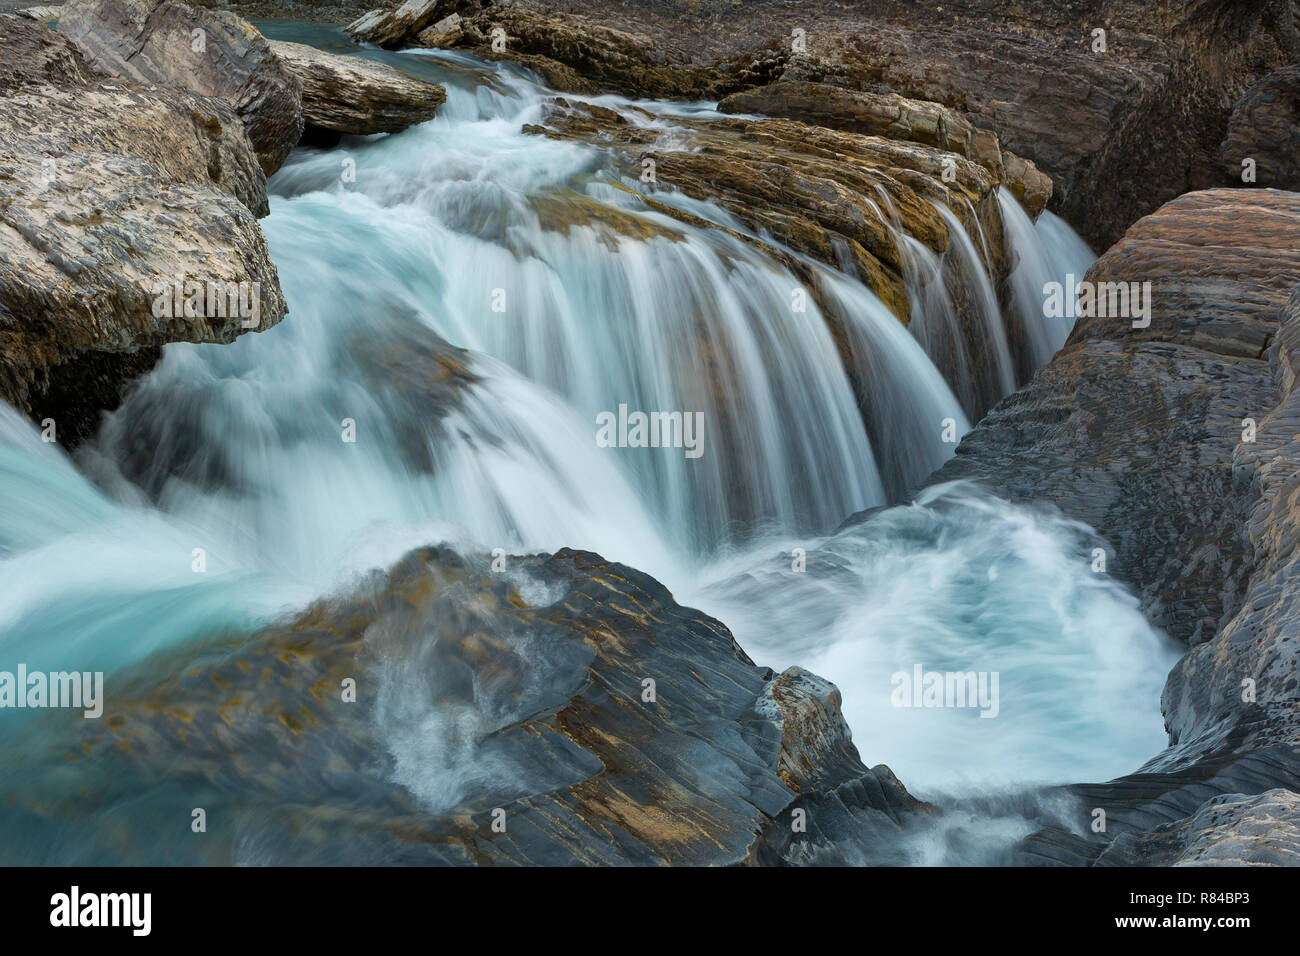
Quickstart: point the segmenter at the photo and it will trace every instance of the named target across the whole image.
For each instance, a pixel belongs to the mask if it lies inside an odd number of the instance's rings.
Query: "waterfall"
[[[0,663],[115,669],[196,641],[244,636],[424,544],[446,542],[469,554],[586,548],[646,571],[728,623],[760,663],[808,665],[841,683],[858,744],[869,762],[888,758],[929,787],[974,779],[1057,780],[1127,770],[1157,737],[1156,688],[1168,660],[1126,593],[1093,577],[1077,551],[1082,530],[968,490],[889,510],[835,533],[846,516],[898,500],[943,462],[978,413],[1015,387],[1016,370],[994,287],[974,242],[945,207],[953,242],[942,257],[899,233],[912,312],[909,330],[853,275],[806,260],[816,293],[794,308],[800,278],[752,243],[648,209],[600,148],[523,134],[551,93],[518,68],[449,53],[368,53],[446,83],[449,98],[439,118],[394,136],[350,137],[335,151],[300,150],[271,181],[271,215],[263,224],[292,314],[277,327],[224,346],[175,344],[73,459],[48,444],[12,410],[0,407]],[[1012,732],[1001,735],[951,714],[911,721],[888,709],[888,674],[910,662],[965,669],[975,660],[1008,673]],[[1047,358],[1069,331],[1047,325],[1034,288],[1067,267],[1079,272],[1086,248],[1048,213],[1034,226],[1005,193],[999,199],[1014,255],[1016,319],[1029,328],[1036,362]],[[702,416],[701,455],[667,447],[605,447],[597,439],[601,416],[625,410]],[[440,749],[420,740],[418,720],[396,741],[403,785],[450,800],[470,778],[436,782]],[[833,575],[779,576],[772,558],[798,546],[823,557]],[[709,104],[647,104],[668,135],[675,115],[709,115]],[[743,233],[743,226],[710,202],[674,198],[692,213]],[[602,105],[625,110],[629,101],[601,96]]]
[[[1044,308],[1044,286],[1051,281],[1065,284],[1067,274],[1081,280],[1096,257],[1088,247],[1064,221],[1047,210],[1043,212],[1036,223],[1031,220],[1013,196],[1003,189],[998,196],[1008,248],[1017,261],[1010,275],[1014,309],[1014,320],[1018,322],[1029,345],[1030,371],[1047,363],[1064,344],[1072,328],[1073,320],[1065,317],[1047,317]]]

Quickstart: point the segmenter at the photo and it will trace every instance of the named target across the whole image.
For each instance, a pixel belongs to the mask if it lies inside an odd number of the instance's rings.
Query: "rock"
[[[1263,75],[1300,59],[1300,24],[1293,4],[1261,0],[1223,11],[1221,5],[1182,0],[1153,7],[1138,0],[1106,0],[1091,4],[1061,4],[1053,0],[1027,0],[1010,6],[1000,0],[964,0],[941,4],[894,0],[792,7],[781,0],[701,3],[696,0],[594,0],[577,10],[557,0],[446,0],[433,5],[418,29],[403,31],[392,14],[374,13],[375,20],[392,25],[384,45],[410,44],[428,24],[455,13],[463,18],[457,46],[534,65],[545,58],[602,89],[636,96],[715,99],[776,81],[809,82],[936,103],[961,113],[974,127],[996,133],[1003,147],[1032,162],[1056,184],[1052,204],[1095,248],[1107,248],[1135,220],[1184,192],[1220,183],[1218,148],[1233,103]],[[495,53],[490,42],[496,28],[500,47]]]
[[[123,381],[149,369],[163,344],[174,341],[227,342],[247,330],[240,314],[185,314],[185,308],[156,310],[155,284],[185,281],[257,285],[260,295],[257,328],[269,328],[287,309],[255,215],[266,211],[265,180],[240,122],[226,102],[179,90],[149,89],[95,75],[68,39],[42,25],[8,20],[0,24],[0,169],[0,363],[0,398],[39,420],[54,418],[61,442],[73,443],[94,427],[100,408],[116,406]]]
[[[432,119],[446,98],[445,90],[437,84],[415,78],[389,66],[360,58],[330,54],[302,44],[272,41],[271,49],[302,83],[302,114],[308,133],[313,129],[350,134],[396,133],[412,125]]]
[[[1011,500],[1049,504],[1094,527],[1108,543],[1106,569],[1136,590],[1151,620],[1191,646],[1169,676],[1161,703],[1172,746],[1135,773],[1105,784],[1081,784],[1064,790],[1079,806],[1077,836],[1052,827],[1030,837],[1022,848],[1026,862],[1118,865],[1170,862],[1179,854],[1159,828],[1195,815],[1213,798],[1292,786],[1300,776],[1300,548],[1300,393],[1296,389],[1296,350],[1300,333],[1300,194],[1270,190],[1216,189],[1182,196],[1136,224],[1089,270],[1088,282],[1152,282],[1150,326],[1134,329],[1131,318],[1081,317],[1064,349],[1023,388],[1002,402],[964,438],[955,455],[930,480],[975,479]],[[1091,835],[1087,813],[1100,806],[1107,812],[1107,834]]]
[[[1254,179],[1246,184],[1300,191],[1300,65],[1293,65],[1269,74],[1251,87],[1234,108],[1228,123],[1226,137],[1220,146],[1220,158],[1227,181],[1235,185],[1243,184],[1244,160],[1254,160]]]
[[[1273,789],[1254,797],[1240,795],[1221,797],[1211,800],[1181,828],[1184,847],[1173,865],[1190,866],[1261,865],[1300,866],[1300,795],[1291,790]]]
[[[346,32],[358,42],[367,42],[382,46],[391,46],[414,37],[432,23],[439,15],[438,10],[452,6],[447,0],[405,0],[391,10],[378,9],[368,12],[346,26]]]
[[[999,148],[996,134],[975,127],[955,111],[941,105],[900,96],[847,90],[821,83],[779,81],[763,87],[732,94],[721,101],[717,107],[723,113],[753,113],[786,118],[833,129],[933,146],[962,156],[988,169],[998,181],[1008,186],[1032,218],[1036,218],[1051,198],[1051,179],[1038,171],[1033,164]]]
[[[461,17],[457,14],[451,14],[416,35],[413,42],[417,45],[432,48],[441,48],[453,46],[463,37],[464,33]]]
[[[67,721],[67,742],[27,755],[24,793],[42,793],[41,808],[6,803],[4,813],[32,813],[34,828],[69,827],[77,840],[45,842],[32,851],[49,863],[61,858],[59,846],[82,846],[90,859],[189,862],[367,862],[393,864],[726,864],[831,860],[838,854],[883,855],[911,815],[923,809],[884,767],[867,770],[847,737],[833,687],[799,670],[778,676],[753,664],[719,622],[674,603],[667,590],[647,576],[589,553],[563,550],[552,556],[510,557],[505,573],[442,548],[423,548],[344,598],[320,602],[291,622],[236,645],[220,642],[192,652],[160,683],[123,677],[99,721]],[[212,826],[203,842],[132,839],[200,792]],[[102,814],[83,814],[86,792],[109,798]],[[78,769],[77,793],[59,784],[71,759]],[[791,811],[803,808],[810,821],[807,833],[793,831]],[[340,689],[351,677],[359,692],[347,703]]]
[[[61,6],[36,6],[25,8],[19,11],[20,16],[43,23],[53,23],[57,21],[61,14]]]
[[[241,119],[265,175],[276,172],[303,134],[301,81],[274,55],[268,41],[247,22],[231,13],[162,0],[72,0],[64,6],[58,30],[72,39],[95,70],[143,85],[153,84],[179,87],[228,102]]]

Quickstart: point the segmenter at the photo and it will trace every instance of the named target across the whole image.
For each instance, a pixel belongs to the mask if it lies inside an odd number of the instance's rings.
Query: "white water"
[[[654,574],[684,599],[720,616],[761,664],[800,663],[841,684],[856,741],[868,763],[887,761],[921,788],[1103,777],[1131,770],[1162,745],[1157,696],[1171,657],[1120,588],[1093,575],[1078,548],[1079,529],[972,494],[884,512],[866,525],[826,538],[845,517],[918,483],[952,451],[939,435],[944,418],[968,429],[962,406],[915,338],[857,280],[818,266],[818,283],[846,322],[857,373],[867,385],[865,421],[821,313],[790,310],[795,277],[745,243],[647,211],[622,189],[601,151],[520,133],[539,117],[544,92],[515,72],[443,55],[450,100],[439,119],[395,136],[353,140],[334,152],[297,154],[275,178],[266,234],[293,314],[278,327],[223,347],[176,346],[72,464],[8,412],[1,416],[0,662],[114,668],[194,638],[247,631],[423,544],[446,540],[467,551],[587,548]],[[1002,717],[984,721],[962,711],[901,712],[889,707],[879,680],[909,664],[1004,673]],[[598,448],[594,416],[618,408],[705,413],[705,455],[692,461],[678,449]],[[535,200],[555,200],[571,211],[611,209],[646,226],[652,238],[629,238],[593,224],[544,229]],[[991,340],[1000,390],[1009,390],[1005,332],[986,276],[974,293]],[[428,381],[440,338],[460,348],[474,381],[442,392]],[[776,581],[762,567],[795,546],[836,555],[833,575],[813,560],[804,576]],[[1070,246],[1058,233],[1041,262],[1028,257],[1043,226],[1016,229],[1026,277],[1052,275]],[[392,740],[403,768],[437,759],[412,720]],[[690,212],[740,228],[716,207],[677,198]],[[979,262],[964,233],[951,254]],[[209,563],[202,578],[191,569],[196,547]],[[356,442],[342,441],[344,419],[355,422]],[[704,109],[651,103],[661,113]]]
[[[1044,308],[1045,284],[1051,282],[1065,283],[1065,276],[1072,275],[1081,280],[1096,257],[1075,232],[1060,218],[1045,210],[1034,223],[1011,195],[999,190],[999,201],[1008,245],[1019,260],[1010,277],[1016,315],[1026,333],[1031,350],[1032,364],[1036,368],[1046,364],[1065,343],[1073,324],[1070,318],[1046,316]]]

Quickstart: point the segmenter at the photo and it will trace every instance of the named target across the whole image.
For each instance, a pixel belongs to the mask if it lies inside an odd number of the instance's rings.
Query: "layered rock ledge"
[[[318,139],[329,134],[358,134],[393,133],[433,118],[447,97],[441,85],[418,79],[388,66],[360,58],[335,55],[298,43],[271,41],[271,50],[302,83],[302,111],[306,137]]]

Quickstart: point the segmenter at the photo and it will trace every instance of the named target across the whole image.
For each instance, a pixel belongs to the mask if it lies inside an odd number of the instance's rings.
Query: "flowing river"
[[[70,458],[7,407],[0,411],[0,668],[104,670],[108,675],[214,635],[249,634],[423,545],[443,541],[468,554],[586,548],[654,575],[682,602],[719,617],[760,665],[802,665],[839,685],[855,742],[867,764],[888,763],[919,797],[1110,777],[1132,770],[1165,745],[1158,695],[1177,651],[1145,622],[1132,595],[1089,565],[1089,530],[1047,513],[1016,508],[975,487],[930,488],[914,503],[846,517],[896,502],[953,452],[939,424],[951,418],[954,437],[968,429],[963,376],[938,370],[953,307],[932,281],[948,264],[910,241],[911,332],[855,276],[810,263],[849,324],[870,401],[863,409],[818,306],[790,310],[796,277],[748,242],[646,209],[599,148],[523,134],[551,93],[517,68],[447,52],[366,53],[447,86],[448,101],[438,118],[397,135],[349,139],[332,151],[300,149],[271,181],[271,216],[262,222],[292,314],[277,327],[226,346],[173,345],[97,435]],[[1015,386],[1006,323],[1025,323],[1036,365],[1048,360],[1070,331],[1043,318],[1035,289],[1088,269],[1090,251],[1050,212],[1033,224],[1009,195],[1000,196],[1008,240],[1018,258],[1011,315],[1002,315],[991,285],[980,291],[1002,394]],[[891,699],[893,675],[926,670],[997,672],[1000,691],[996,720],[972,709],[899,707]],[[698,449],[602,447],[599,416],[621,409],[703,413]],[[332,30],[267,25],[268,35],[350,50]],[[597,208],[642,222],[643,235],[617,234],[577,215]],[[648,104],[668,138],[676,115],[709,116],[713,104]],[[747,231],[715,205],[659,195],[701,218]],[[559,203],[577,219],[558,229],[545,212]],[[37,718],[5,723],[9,747]],[[626,99],[596,98],[645,124]],[[961,230],[950,256],[976,255]],[[462,368],[447,381],[447,354]]]

